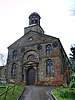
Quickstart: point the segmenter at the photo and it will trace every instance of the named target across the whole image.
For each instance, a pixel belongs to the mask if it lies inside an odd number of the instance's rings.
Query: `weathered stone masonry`
[[[58,38],[44,34],[44,30],[41,28],[40,23],[40,18],[41,18],[38,14],[38,13],[33,12],[29,17],[29,26],[25,28],[24,29],[24,35],[19,39],[8,47],[8,52],[7,69],[7,78],[8,82],[17,82],[22,81],[26,83],[24,84],[32,85],[40,83],[40,84],[51,85],[59,85],[63,83],[64,81],[64,77],[63,77],[65,72],[67,68],[70,64],[67,56],[65,52],[59,39],[60,38]],[[64,56],[64,61],[63,59]],[[64,67],[65,64],[65,69]]]

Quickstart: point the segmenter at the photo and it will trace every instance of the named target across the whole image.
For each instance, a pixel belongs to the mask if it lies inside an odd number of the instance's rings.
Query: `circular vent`
[[[56,42],[55,43],[54,41],[53,46],[55,49],[58,45],[58,43]]]
[[[25,50],[25,48],[23,46],[21,49],[22,54]]]
[[[31,36],[28,40],[31,42],[32,40],[33,42],[33,38]]]
[[[37,50],[43,49],[42,48],[41,44],[38,44],[37,46]]]

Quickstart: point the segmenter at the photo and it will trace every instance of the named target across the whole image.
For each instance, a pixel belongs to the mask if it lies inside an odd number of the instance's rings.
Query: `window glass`
[[[54,71],[53,64],[51,59],[50,59],[46,61],[46,74],[49,75],[53,75]]]
[[[37,50],[41,50],[42,49],[42,45],[40,44],[37,45]]]
[[[30,42],[34,40],[32,39],[34,38],[30,37],[28,39]]]
[[[16,58],[17,56],[17,50],[14,50],[13,53],[12,58]]]
[[[16,65],[15,62],[12,66],[11,76],[16,76]]]
[[[32,60],[37,58],[32,54],[30,54],[27,58],[28,60]]]
[[[31,23],[34,24],[34,20],[32,20]]]
[[[21,49],[21,53],[24,53],[25,52],[25,48],[23,46]]]
[[[58,45],[58,44],[59,43],[55,42],[52,44],[55,49]]]
[[[52,48],[51,44],[48,44],[46,47],[46,54],[51,54],[52,52]]]
[[[36,19],[35,18],[35,23],[38,24],[38,20]]]

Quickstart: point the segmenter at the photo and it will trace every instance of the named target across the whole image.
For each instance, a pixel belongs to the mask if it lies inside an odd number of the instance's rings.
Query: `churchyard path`
[[[43,87],[45,86],[27,86],[26,85],[25,90],[23,94],[20,99],[21,100],[54,100],[54,99],[51,95],[51,94],[47,92],[50,91],[55,88],[50,86],[51,87],[47,86]]]

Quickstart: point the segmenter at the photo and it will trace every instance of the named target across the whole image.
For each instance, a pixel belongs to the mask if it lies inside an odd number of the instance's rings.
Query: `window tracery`
[[[54,72],[53,63],[51,59],[48,59],[46,62],[46,74],[49,75],[53,75]]]
[[[31,54],[26,58],[29,60],[33,60],[37,58],[32,54]]]
[[[12,57],[14,60],[17,56],[17,50],[14,50],[13,53]]]
[[[13,63],[11,73],[12,78],[14,76],[16,76],[16,63]]]
[[[51,44],[48,44],[46,47],[46,53],[47,55],[52,53],[52,48]]]

